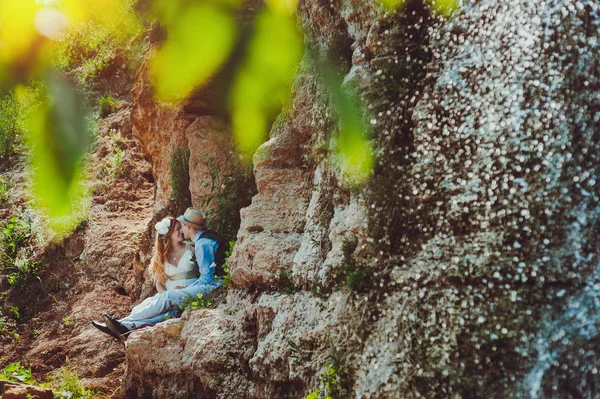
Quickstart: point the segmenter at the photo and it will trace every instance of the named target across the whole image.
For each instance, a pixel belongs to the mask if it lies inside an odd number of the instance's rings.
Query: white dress
[[[165,283],[166,290],[172,290],[176,287],[186,287],[198,279],[199,275],[199,271],[193,258],[193,251],[191,250],[189,245],[186,245],[186,249],[181,257],[177,266],[173,265],[167,261],[165,261],[165,273],[168,277]]]

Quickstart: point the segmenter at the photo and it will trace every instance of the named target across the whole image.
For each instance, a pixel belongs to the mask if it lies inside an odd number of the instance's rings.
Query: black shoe
[[[113,333],[118,334],[120,338],[124,341],[126,340],[127,336],[131,331],[131,330],[122,324],[116,319],[109,315],[105,313],[103,315],[103,320],[105,321],[106,325]]]
[[[102,332],[112,336],[113,337],[117,339],[121,340],[121,336],[120,335],[115,333],[106,326],[106,324],[94,321],[91,321],[92,325],[96,328]]]

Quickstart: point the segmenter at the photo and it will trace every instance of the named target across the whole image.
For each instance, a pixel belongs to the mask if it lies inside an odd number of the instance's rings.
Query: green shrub
[[[348,366],[342,363],[341,359],[338,355],[334,355],[329,363],[326,364],[324,370],[318,378],[319,388],[314,390],[307,395],[305,399],[344,399],[350,397],[351,387],[352,382],[351,377],[351,372]]]
[[[32,235],[32,220],[27,217],[22,217],[12,216],[0,230],[0,271],[8,276],[7,279],[10,285],[14,287],[23,287],[36,276],[38,276],[40,260],[31,260],[32,252],[32,247],[30,243]]]
[[[74,368],[72,367],[67,358],[67,364],[59,369],[59,371],[52,376],[50,380],[54,394],[56,399],[92,399],[97,397],[97,392],[94,390],[86,389],[81,382]]]
[[[4,266],[10,266],[16,259],[20,248],[24,247],[27,240],[31,235],[31,224],[26,220],[13,216],[8,221],[0,230],[0,239],[2,243],[1,254]]]
[[[110,95],[106,95],[108,96],[103,96],[99,99],[99,103],[100,117],[103,118],[116,111],[117,108],[120,102],[121,101],[115,98]]]
[[[231,280],[231,276],[229,268],[229,258],[231,255],[233,251],[233,249],[235,245],[235,241],[229,241],[229,247],[228,252],[227,250],[225,254],[226,258],[223,268],[225,273],[224,277],[223,275],[222,283],[226,290],[230,286]]]
[[[0,337],[11,337],[15,339],[19,339],[19,335],[16,330],[16,326],[14,322],[10,320],[0,312]],[[1,372],[0,374],[0,379],[3,379]]]
[[[21,319],[21,315],[20,310],[18,306],[11,306],[10,309],[9,309],[12,314],[14,319],[18,322]]]
[[[55,41],[52,51],[52,59],[55,67],[70,74],[83,86],[90,86],[114,61],[118,53],[127,47],[131,39],[141,32],[143,28],[133,12],[132,8],[135,1],[129,0],[124,2],[120,10],[120,20],[114,21],[115,26],[97,21],[91,20],[84,23],[72,24],[60,40]]]
[[[171,156],[170,165],[170,175],[172,195],[172,200],[176,205],[179,211],[182,211],[192,205],[191,194],[189,187],[190,182],[189,169],[190,149],[184,145],[179,147],[175,148]]]
[[[22,366],[20,362],[12,363],[6,366],[0,373],[0,380],[6,380],[14,382],[33,385],[38,385],[32,375],[31,369]]]
[[[3,206],[10,197],[10,186],[8,178],[4,176],[0,176],[0,206]]]
[[[122,163],[124,155],[124,151],[119,147],[115,145],[113,154],[111,158],[111,166],[110,175],[111,179],[115,179],[118,176],[122,175],[124,171],[124,168]]]
[[[51,387],[56,399],[92,399],[98,396],[96,391],[87,389],[84,387],[74,369],[70,364],[67,358],[67,364],[59,369],[50,377],[48,382],[42,383],[35,380],[32,375],[31,369],[24,366],[19,362],[8,364],[0,373],[0,380],[4,380],[43,387]]]
[[[13,93],[6,93],[0,96],[0,158],[6,158],[10,156],[15,152],[18,139],[24,128],[24,116],[20,106]]]
[[[39,273],[39,269],[40,261],[31,261],[22,257],[17,257],[13,263],[11,267],[6,268],[7,271],[9,271],[8,277],[8,281],[11,286],[20,288],[25,286],[36,277]]]
[[[214,300],[210,298],[204,298],[201,294],[197,294],[196,297],[190,296],[184,300],[180,306],[180,308],[182,311],[187,309],[191,311],[203,309],[207,308],[213,305]]]

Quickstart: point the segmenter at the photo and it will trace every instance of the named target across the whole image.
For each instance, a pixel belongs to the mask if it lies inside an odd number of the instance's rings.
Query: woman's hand
[[[161,283],[157,280],[155,284],[155,286],[157,290],[158,293],[162,293],[166,291],[166,287]]]

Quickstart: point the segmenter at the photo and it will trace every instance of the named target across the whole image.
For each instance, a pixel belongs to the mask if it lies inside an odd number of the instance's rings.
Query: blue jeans
[[[133,308],[130,314],[124,318],[118,321],[129,329],[135,329],[145,325],[154,325],[176,315],[180,306],[186,298],[190,297],[195,298],[197,294],[205,295],[221,285],[221,282],[217,281],[211,284],[189,286],[183,289],[178,289],[166,291],[147,298],[142,302]]]

